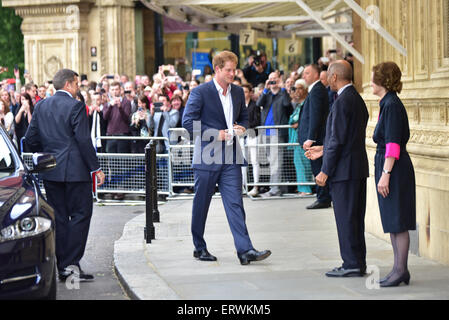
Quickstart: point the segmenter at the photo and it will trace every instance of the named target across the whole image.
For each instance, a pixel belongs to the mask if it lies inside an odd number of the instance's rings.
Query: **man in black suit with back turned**
[[[55,209],[56,229],[56,250],[57,266],[60,280],[64,281],[71,275],[81,281],[93,280],[93,276],[82,271],[79,264],[85,250],[93,207],[92,192],[92,173],[95,172],[99,185],[103,184],[105,176],[100,168],[90,135],[88,118],[84,104],[74,98],[78,90],[78,74],[71,70],[63,69],[54,74],[53,85],[57,91],[54,96],[44,100],[36,105],[31,122],[25,136],[26,142],[32,151],[50,153],[56,157],[56,167],[50,171],[41,174],[49,204]]]
[[[321,171],[316,178],[317,185],[324,186],[328,182],[331,191],[339,241],[341,256],[344,264],[326,273],[327,277],[342,277],[363,276],[366,270],[366,249],[364,233],[364,222],[366,206],[366,180],[369,174],[368,169],[368,163],[365,145],[366,128],[368,119],[368,113],[365,103],[351,83],[352,75],[352,67],[347,61],[341,60],[330,65],[328,72],[328,80],[332,90],[338,91],[338,97],[334,103],[328,118],[326,132],[323,156],[323,163]],[[310,156],[313,152],[313,148],[305,155]]]
[[[325,134],[326,120],[329,112],[328,95],[327,89],[323,85],[320,80],[320,68],[316,65],[307,65],[303,73],[303,78],[309,87],[309,93],[305,101],[299,117],[298,141],[306,152],[311,146],[322,146]],[[329,208],[331,205],[331,199],[328,186],[321,187],[317,185],[317,200],[311,205],[307,206],[307,209],[314,209]],[[316,177],[320,172],[323,159],[319,158],[310,162],[313,175]]]

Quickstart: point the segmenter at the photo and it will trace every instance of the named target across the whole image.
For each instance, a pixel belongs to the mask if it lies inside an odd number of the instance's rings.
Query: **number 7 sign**
[[[240,45],[251,46],[256,44],[256,31],[254,30],[241,30],[239,35],[240,37]]]

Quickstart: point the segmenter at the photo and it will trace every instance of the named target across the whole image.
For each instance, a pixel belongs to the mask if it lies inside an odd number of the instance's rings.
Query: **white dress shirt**
[[[340,87],[340,91],[339,89],[337,93],[339,97],[347,87],[348,89],[348,87],[353,85],[354,84],[350,83],[345,86],[341,88]]]
[[[227,89],[226,94],[226,95],[223,94],[224,90],[223,89],[214,78],[213,81],[219,94],[220,99],[223,107],[225,117],[228,129],[228,133],[233,134],[233,108],[231,92],[231,87],[230,83]],[[231,139],[228,143],[228,144],[232,144],[232,140]]]

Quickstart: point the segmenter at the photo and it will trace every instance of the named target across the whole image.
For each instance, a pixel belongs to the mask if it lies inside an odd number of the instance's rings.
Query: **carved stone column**
[[[34,81],[39,84],[52,79],[56,71],[61,68],[68,68],[76,71],[80,74],[87,74],[90,80],[98,80],[102,74],[126,73],[132,77],[135,73],[135,37],[134,4],[133,0],[2,0],[2,6],[15,8],[17,14],[24,18],[21,28],[24,35],[25,61],[25,66],[32,76]],[[91,48],[96,48],[96,54],[91,54]],[[94,64],[97,69],[92,69]]]

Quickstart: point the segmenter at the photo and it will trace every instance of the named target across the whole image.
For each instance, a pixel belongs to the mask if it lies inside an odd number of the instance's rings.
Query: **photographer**
[[[164,95],[159,95],[159,103],[154,103],[151,107],[151,119],[154,125],[153,130],[154,128],[154,137],[164,137],[168,138],[169,134],[168,130],[171,128],[175,128],[178,122],[179,118],[179,111],[171,108],[168,96]],[[167,153],[168,149],[168,141],[166,140],[162,142],[157,144],[157,153]]]
[[[121,95],[121,86],[119,82],[113,82],[110,87],[111,99],[108,104],[104,107],[103,112],[104,119],[108,122],[107,131],[107,136],[129,136],[129,123],[131,112],[131,102],[126,97],[122,98]],[[129,141],[125,140],[108,140],[106,149],[108,153],[129,153],[130,146],[129,145]]]
[[[284,87],[279,72],[272,72],[269,77],[264,89],[256,104],[257,106],[262,108],[261,117],[261,123],[265,126],[270,126],[287,125],[291,114],[293,110],[291,103],[291,99]],[[267,148],[267,157],[270,164],[270,182],[272,184],[281,182],[283,162],[283,147],[278,148]],[[273,144],[288,142],[288,129],[273,130],[267,129],[265,133],[266,143]],[[263,197],[281,196],[285,190],[276,185],[272,185],[270,191],[260,195]]]
[[[265,83],[266,82],[268,78],[268,74],[266,72],[264,68],[263,62],[262,55],[253,55],[248,58],[248,64],[243,70],[243,74],[245,79],[254,87],[261,83]]]

